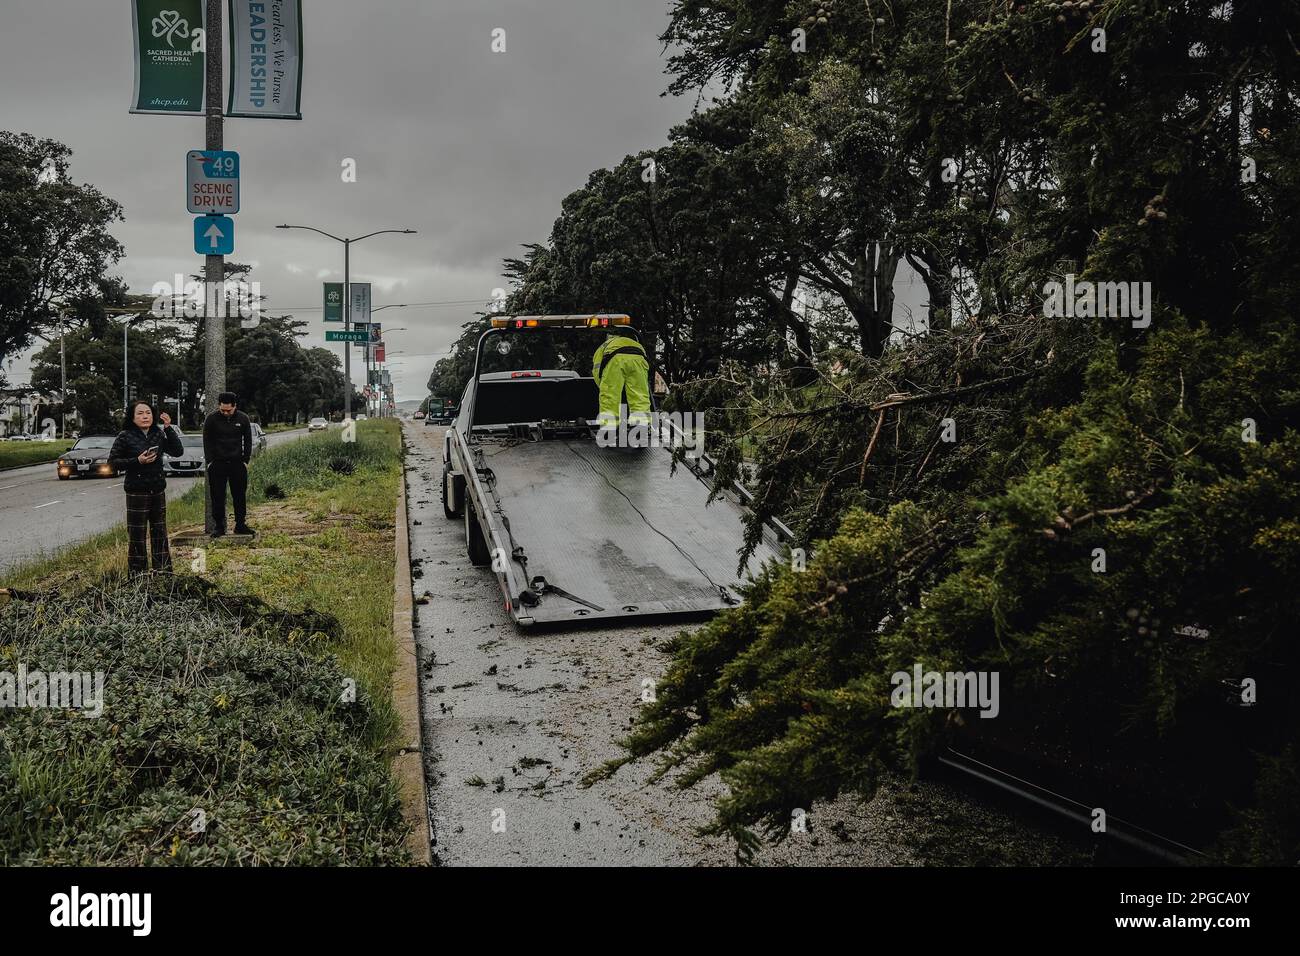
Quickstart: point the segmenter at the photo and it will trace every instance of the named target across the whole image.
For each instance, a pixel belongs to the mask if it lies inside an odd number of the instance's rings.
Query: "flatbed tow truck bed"
[[[504,548],[512,554],[522,547],[529,583],[540,575],[548,583],[535,606],[519,610],[534,623],[570,622],[582,619],[710,612],[739,604],[738,552],[742,537],[742,503],[734,492],[707,504],[709,486],[684,465],[671,469],[672,454],[665,448],[627,449],[599,447],[595,441],[571,438],[528,442],[483,442],[478,446],[490,478],[484,485],[502,530],[508,528]],[[764,538],[745,568],[749,572],[780,556],[777,535],[766,529]],[[555,588],[581,599],[582,603],[560,593]]]

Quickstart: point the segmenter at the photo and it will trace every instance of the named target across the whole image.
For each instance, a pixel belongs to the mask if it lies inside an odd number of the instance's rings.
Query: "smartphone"
[[[147,452],[152,454],[157,455],[161,446],[156,445],[150,446],[147,450]]]

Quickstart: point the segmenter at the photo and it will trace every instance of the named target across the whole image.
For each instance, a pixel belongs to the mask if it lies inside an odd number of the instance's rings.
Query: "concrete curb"
[[[406,843],[418,865],[432,865],[428,801],[423,763],[417,652],[414,633],[412,585],[406,499],[405,460],[403,456],[395,523],[395,566],[393,631],[398,660],[393,682],[393,700],[401,721],[400,739],[403,743],[392,762],[403,806],[403,814],[412,828]]]

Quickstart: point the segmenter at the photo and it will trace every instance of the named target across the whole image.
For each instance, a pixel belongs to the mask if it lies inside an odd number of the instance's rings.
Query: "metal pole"
[[[344,421],[351,419],[351,395],[352,387],[350,373],[350,363],[351,343],[345,340],[344,348],[345,383],[344,402]],[[344,312],[345,332],[350,331],[350,239],[344,239],[345,251],[345,273]]]
[[[123,354],[124,370],[123,393],[123,411],[125,416],[129,410],[128,385],[128,378],[129,374],[128,365],[128,341],[129,319],[124,319],[123,326]]]
[[[202,417],[215,411],[219,393],[225,390],[226,358],[224,313],[224,296],[217,302],[218,284],[224,282],[224,256],[208,255],[205,260],[205,390]],[[222,101],[224,90],[222,67],[223,63],[224,30],[222,16],[222,0],[206,0],[206,118],[206,150],[224,150],[224,137]],[[205,470],[205,529],[210,535],[215,529],[212,517],[212,503]]]
[[[67,398],[65,341],[66,333],[66,316],[60,315],[61,330],[60,341],[61,387],[61,407],[60,430],[59,436],[62,441],[66,436],[66,408]]]

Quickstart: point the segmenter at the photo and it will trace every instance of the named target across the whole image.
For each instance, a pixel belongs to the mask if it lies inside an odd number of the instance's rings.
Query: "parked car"
[[[16,433],[5,438],[6,441],[13,442],[23,442],[35,440],[36,436],[31,435],[24,433]]]
[[[308,425],[309,432],[325,430],[328,428],[328,423],[326,419],[322,417],[316,417],[311,419]]]
[[[254,422],[251,426],[253,435],[252,454],[254,457],[264,450],[268,447],[268,440],[266,434],[258,423]]]
[[[191,475],[195,476],[204,474],[206,469],[202,434],[183,435],[181,439],[184,450],[183,456],[173,457],[165,453],[163,455],[163,469],[165,474],[173,476]]]
[[[363,421],[367,420],[367,416],[365,414],[361,414],[356,417],[356,421]]]
[[[59,481],[75,477],[115,477],[118,473],[109,462],[109,453],[115,440],[115,435],[93,435],[78,439],[74,445],[57,460],[56,468]]]

